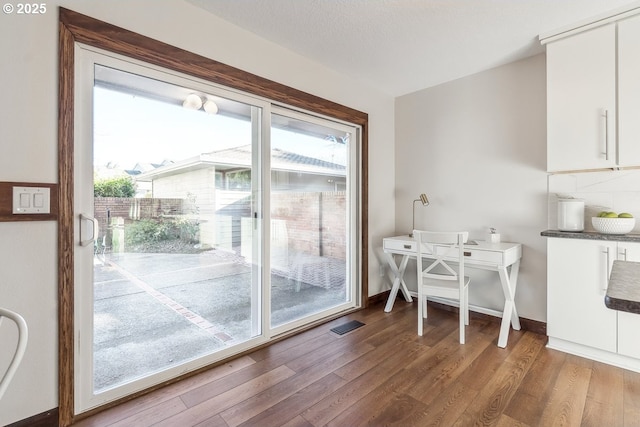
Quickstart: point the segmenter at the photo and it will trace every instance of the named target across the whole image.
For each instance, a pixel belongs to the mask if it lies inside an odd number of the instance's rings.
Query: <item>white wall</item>
[[[412,200],[425,192],[431,201],[428,207],[416,206],[416,228],[447,230],[462,229],[470,231],[470,238],[484,239],[489,227],[496,227],[503,240],[523,243],[523,254],[516,298],[519,316],[546,322],[546,241],[539,233],[547,228],[546,117],[546,75],[544,54],[527,59],[398,98],[396,102],[396,230],[398,234],[409,233],[412,219]],[[501,309],[504,300],[495,273],[473,271],[469,302],[482,307]]]
[[[0,88],[4,101],[0,105],[0,181],[57,182],[57,155],[58,5],[62,6],[302,90],[365,112],[369,114],[369,282],[370,295],[381,292],[385,284],[378,275],[378,257],[375,248],[380,246],[382,237],[392,234],[394,229],[394,103],[392,98],[301,57],[214,17],[182,0],[114,0],[101,2],[81,0],[51,0],[46,2],[47,12],[40,16],[2,15],[0,19],[0,51],[3,57],[0,72]],[[25,359],[0,405],[0,426],[57,407],[57,229],[53,222],[38,223],[0,223],[0,304],[23,314],[29,324],[31,335]],[[3,340],[0,349],[0,363],[7,350]],[[8,339],[9,333],[0,332],[0,340]]]

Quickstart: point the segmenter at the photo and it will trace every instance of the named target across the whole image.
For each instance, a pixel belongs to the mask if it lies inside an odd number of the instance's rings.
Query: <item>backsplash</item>
[[[623,170],[619,171],[609,171],[587,172],[564,174],[549,174],[548,179],[548,229],[557,229],[557,198],[579,198],[585,200],[585,231],[595,231],[591,223],[591,218],[603,210],[630,213],[637,218],[635,227],[632,233],[640,233],[640,170]]]

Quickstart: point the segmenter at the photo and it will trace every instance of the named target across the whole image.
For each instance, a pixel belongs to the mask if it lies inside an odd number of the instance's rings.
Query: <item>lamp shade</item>
[[[416,202],[421,202],[423,206],[425,206],[429,205],[429,201],[425,193],[420,193],[419,198],[414,200],[413,202],[412,223],[412,227],[411,231],[409,235],[411,237],[413,237],[413,231],[415,228],[415,206]]]

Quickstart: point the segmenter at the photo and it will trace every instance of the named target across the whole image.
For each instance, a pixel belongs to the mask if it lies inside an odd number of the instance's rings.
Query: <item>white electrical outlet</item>
[[[50,214],[50,188],[46,187],[13,187],[13,214]]]

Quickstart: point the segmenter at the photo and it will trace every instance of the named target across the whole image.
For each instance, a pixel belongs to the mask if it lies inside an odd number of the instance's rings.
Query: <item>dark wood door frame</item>
[[[364,113],[218,62],[207,58],[95,19],[64,8],[59,8],[59,127],[58,131],[59,183],[58,214],[59,294],[59,424],[64,427],[74,423],[74,270],[73,163],[74,119],[74,44],[81,43],[109,51],[269,99],[275,102],[295,107],[355,124],[362,127],[361,147],[360,206],[361,247],[360,262],[360,272],[362,287],[362,304],[366,307],[368,292],[368,115]]]

